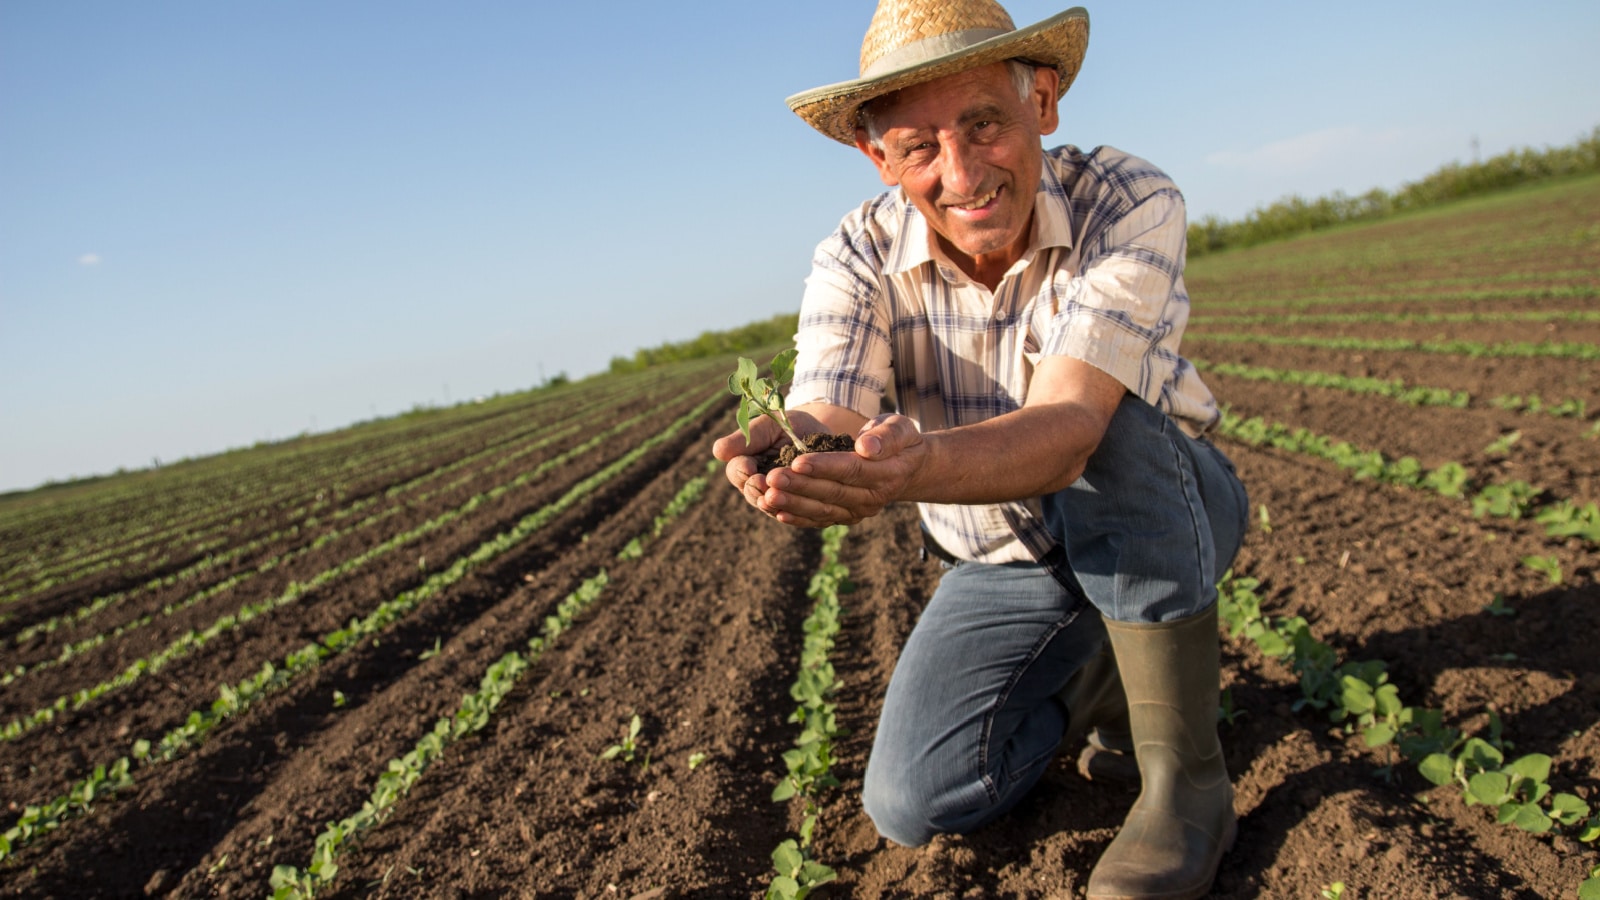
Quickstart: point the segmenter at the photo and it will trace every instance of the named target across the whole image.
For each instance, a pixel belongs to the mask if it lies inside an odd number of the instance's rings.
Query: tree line
[[[1530,148],[1512,150],[1480,162],[1447,164],[1428,176],[1389,193],[1377,187],[1357,197],[1339,193],[1311,200],[1294,195],[1257,209],[1238,221],[1225,221],[1210,215],[1188,226],[1188,257],[1193,258],[1224,249],[1245,247],[1347,223],[1372,220],[1399,213],[1557,177],[1600,172],[1600,125],[1572,145],[1535,150]]]
[[[614,373],[632,372],[658,365],[731,353],[748,351],[781,343],[791,343],[797,330],[798,314],[778,314],[767,320],[752,323],[726,331],[704,331],[696,338],[686,341],[665,343],[654,347],[638,349],[631,357],[618,356],[612,358],[608,369]]]

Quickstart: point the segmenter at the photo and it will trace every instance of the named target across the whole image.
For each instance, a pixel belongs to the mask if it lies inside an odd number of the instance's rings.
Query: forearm
[[[1037,364],[1023,408],[982,422],[924,435],[926,452],[906,486],[904,499],[941,503],[972,504],[1006,502],[1042,496],[1068,487],[1081,476],[1127,390],[1123,384],[1101,369],[1071,357],[1046,357]]]
[[[984,504],[1029,499],[1061,490],[1078,480],[1105,430],[1100,413],[1076,402],[1034,405],[979,423],[923,435],[928,455],[899,499],[935,503],[960,504]]]

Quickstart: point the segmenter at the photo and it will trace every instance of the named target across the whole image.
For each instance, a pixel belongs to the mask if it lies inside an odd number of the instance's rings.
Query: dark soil
[[[790,466],[801,455],[808,453],[833,452],[852,452],[856,441],[852,435],[838,433],[830,434],[818,433],[802,437],[802,447],[797,448],[794,444],[785,444],[769,461],[764,458],[760,471],[769,471],[773,468]]]

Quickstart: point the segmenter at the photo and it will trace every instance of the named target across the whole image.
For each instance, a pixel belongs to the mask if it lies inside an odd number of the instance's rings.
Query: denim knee
[[[918,847],[928,842],[934,836],[944,831],[933,819],[929,806],[917,802],[894,784],[886,784],[884,778],[874,778],[870,770],[863,784],[862,800],[864,809],[880,835],[903,846]]]
[[[968,833],[1004,813],[1021,795],[1022,791],[1007,799],[995,799],[980,784],[952,785],[945,788],[920,784],[903,771],[884,776],[882,766],[875,770],[870,764],[864,780],[862,799],[864,808],[879,834],[903,846],[916,847],[924,845],[937,835]]]

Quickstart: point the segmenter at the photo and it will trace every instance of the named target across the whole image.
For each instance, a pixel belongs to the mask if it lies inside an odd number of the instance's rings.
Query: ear
[[[1058,93],[1060,78],[1059,72],[1052,66],[1035,66],[1034,71],[1034,84],[1033,99],[1039,114],[1040,136],[1052,134],[1059,126]]]
[[[891,187],[898,186],[899,182],[898,177],[888,164],[886,153],[880,148],[872,144],[866,130],[859,127],[855,130],[855,139],[857,148],[872,161],[878,171],[880,178],[885,185]]]

